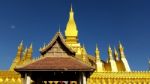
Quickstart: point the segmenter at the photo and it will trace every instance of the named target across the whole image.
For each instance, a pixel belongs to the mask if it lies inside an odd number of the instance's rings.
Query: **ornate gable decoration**
[[[44,56],[65,56],[69,55],[70,56],[74,56],[75,54],[75,53],[70,47],[65,44],[65,40],[60,32],[57,32],[56,34],[48,45],[47,44],[44,48],[40,49],[41,54]]]

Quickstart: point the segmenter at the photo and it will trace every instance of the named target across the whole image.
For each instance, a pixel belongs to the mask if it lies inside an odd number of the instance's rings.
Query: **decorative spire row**
[[[110,71],[115,72],[117,72],[119,70],[120,66],[119,64],[118,66],[118,63],[122,63],[122,66],[124,66],[124,70],[122,69],[124,71],[131,71],[129,65],[127,61],[124,53],[124,49],[121,43],[119,43],[118,52],[117,50],[114,46],[114,54],[113,51],[110,45],[109,44],[108,51],[108,59],[106,63],[106,64],[105,66],[105,62],[102,62],[100,56],[100,52],[97,45],[96,46],[95,54],[96,58],[95,56],[96,66],[96,70],[97,72],[101,72],[105,70],[104,68],[108,68],[110,65]],[[118,53],[119,50],[119,55]]]
[[[19,65],[24,64],[26,62],[28,62],[32,60],[32,51],[33,53],[32,47],[32,43],[28,49],[26,47],[25,50],[23,46],[23,42],[22,40],[19,46],[18,45],[18,50],[15,58],[10,68],[11,71],[14,71],[14,68]]]

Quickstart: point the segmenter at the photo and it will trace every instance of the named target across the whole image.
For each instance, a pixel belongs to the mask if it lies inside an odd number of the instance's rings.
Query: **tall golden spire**
[[[66,38],[66,42],[77,43],[78,39],[77,36],[78,38],[78,32],[76,24],[74,18],[74,14],[73,9],[71,4],[71,6],[69,18],[69,20],[66,27],[65,34]]]

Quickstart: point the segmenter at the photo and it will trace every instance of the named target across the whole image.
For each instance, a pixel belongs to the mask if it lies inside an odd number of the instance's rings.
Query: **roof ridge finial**
[[[60,33],[60,25],[59,23],[59,28],[58,32]]]

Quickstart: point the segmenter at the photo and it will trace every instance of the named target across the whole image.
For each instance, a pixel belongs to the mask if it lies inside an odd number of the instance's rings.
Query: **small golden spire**
[[[20,46],[23,46],[23,39],[20,44]]]
[[[23,62],[26,58],[27,52],[27,47],[26,47],[23,53],[23,57],[22,60]]]
[[[114,48],[114,52],[115,60],[119,60],[118,53],[115,47]]]
[[[23,39],[20,43],[20,45],[18,47],[18,51],[21,51],[23,48]]]
[[[23,49],[23,41],[21,41],[20,45],[18,47],[17,56],[16,54],[16,59],[21,60],[21,56]]]
[[[100,61],[100,52],[98,48],[98,45],[96,43],[96,48],[95,53],[96,57],[96,61]]]
[[[100,56],[100,52],[97,44],[96,43],[95,55],[96,57],[95,58],[96,64],[95,62],[96,66],[96,72],[102,72],[104,69],[103,62],[101,60]]]
[[[108,51],[109,59],[113,59],[112,52],[112,50],[109,44]]]
[[[28,47],[28,54],[32,54],[33,50],[33,46],[31,42],[29,49]]]
[[[121,42],[119,40],[119,49],[123,49],[122,50],[124,49]]]
[[[123,46],[122,45],[120,41],[119,44],[119,51],[121,58],[124,58],[125,57],[124,50]]]
[[[111,55],[112,51],[111,46],[109,44],[108,51]]]
[[[113,72],[117,72],[118,71],[117,66],[112,54],[112,50],[109,44],[108,52],[109,56],[108,61],[108,63],[110,63],[112,73]]]
[[[96,44],[96,51],[99,51],[98,46],[98,44]]]
[[[83,43],[83,54],[87,54],[87,52]]]
[[[83,47],[81,49],[82,53],[81,51],[82,57],[83,62],[86,62],[86,55],[87,53],[85,48],[83,44]]]
[[[31,61],[32,59],[33,46],[31,42],[29,49],[28,47],[26,59],[27,61]]]
[[[32,49],[32,43],[31,43],[29,48]]]
[[[119,50],[120,58],[124,65],[125,69],[125,71],[131,71],[130,67],[127,60],[126,61],[126,57],[124,53],[124,49],[120,41],[119,44]]]

